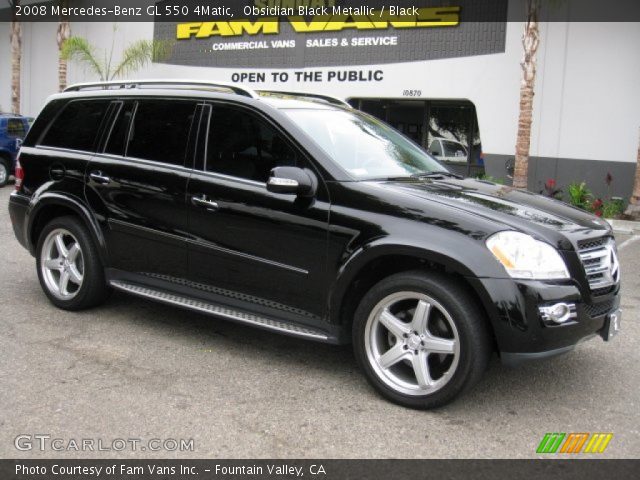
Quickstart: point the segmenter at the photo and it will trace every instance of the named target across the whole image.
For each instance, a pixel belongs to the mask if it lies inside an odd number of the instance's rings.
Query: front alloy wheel
[[[432,393],[444,387],[456,370],[460,354],[460,344],[457,329],[450,315],[442,305],[427,295],[417,292],[399,292],[388,296],[378,303],[368,319],[365,334],[365,346],[367,358],[382,380],[395,390],[408,395],[422,395]]]
[[[483,309],[467,286],[456,278],[439,272],[409,271],[387,277],[372,287],[363,297],[355,313],[353,328],[354,353],[369,382],[387,399],[406,407],[425,409],[442,406],[476,383],[485,371],[492,351],[492,343],[489,328]]]

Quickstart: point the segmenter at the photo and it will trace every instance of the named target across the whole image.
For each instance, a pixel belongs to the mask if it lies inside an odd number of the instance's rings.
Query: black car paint
[[[268,192],[265,184],[204,172],[195,135],[191,135],[188,151],[193,153],[183,166],[170,166],[142,160],[41,147],[37,143],[62,102],[61,98],[49,104],[28,135],[20,157],[26,174],[22,190],[11,196],[10,211],[17,238],[34,254],[36,241],[33,233],[56,208],[66,207],[84,219],[98,247],[110,279],[136,276],[136,280],[202,298],[213,298],[289,321],[322,329],[332,343],[346,343],[350,340],[349,319],[343,314],[354,284],[366,274],[368,266],[385,258],[410,259],[417,269],[427,265],[458,275],[475,292],[491,323],[498,350],[507,358],[512,354],[533,354],[565,350],[603,327],[605,314],[590,318],[582,305],[608,301],[615,308],[619,303],[619,289],[594,299],[576,250],[578,241],[612,235],[609,226],[595,217],[554,200],[485,181],[447,178],[355,181],[339,167],[282,112],[265,102],[212,93],[197,97],[187,92],[166,92],[169,96],[250,108],[280,130],[307,161],[319,184],[315,197],[305,198]],[[519,230],[555,246],[564,258],[572,278],[562,281],[514,281],[484,245],[489,236],[501,230]],[[565,300],[579,303],[579,319],[568,326],[552,327],[543,324],[536,309],[539,304]],[[158,92],[111,92],[114,99],[158,96]],[[200,197],[216,200],[217,208],[204,208],[191,200]],[[112,179],[106,186],[90,178],[93,171]],[[78,93],[72,98],[90,98],[92,93]],[[336,108],[312,103],[307,108]],[[197,115],[193,128],[203,128]],[[102,135],[95,148],[99,151],[104,139]]]

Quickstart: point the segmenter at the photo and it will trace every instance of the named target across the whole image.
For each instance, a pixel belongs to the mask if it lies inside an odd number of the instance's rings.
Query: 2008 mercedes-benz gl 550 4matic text
[[[50,98],[22,145],[9,209],[17,240],[35,256],[40,285],[54,306],[72,311],[102,303],[113,289],[277,332],[335,344],[353,343],[356,358],[370,383],[385,397],[406,407],[429,408],[445,404],[480,379],[494,350],[506,364],[569,352],[580,341],[598,335],[608,341],[619,329],[620,276],[614,239],[607,222],[554,200],[494,183],[455,176],[415,144],[379,120],[352,109],[342,101],[318,95],[260,91],[211,82],[143,81],[76,85]]]

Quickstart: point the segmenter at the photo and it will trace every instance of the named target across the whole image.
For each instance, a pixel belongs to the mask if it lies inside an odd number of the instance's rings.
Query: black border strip
[[[213,21],[236,21],[240,19],[251,19],[256,17],[244,14],[244,7],[254,5],[254,0],[82,0],[67,0],[70,6],[88,9],[84,14],[78,13],[65,18],[70,21],[95,22],[136,22],[155,21],[162,22]],[[424,7],[461,6],[460,22],[481,22],[524,21],[528,18],[526,5],[529,0],[334,0],[325,0],[328,5],[370,6],[374,4]],[[633,0],[535,0],[541,5],[539,21],[556,22],[574,21],[585,22],[640,22],[640,2]],[[15,16],[17,9],[11,6],[15,0],[0,0],[0,21],[7,22],[14,20],[30,23],[59,21],[60,16],[53,13],[52,6],[61,4],[61,0],[47,0],[38,2],[22,1],[23,5],[28,5],[33,13],[33,8],[42,6],[44,14],[37,10],[35,14]],[[196,5],[225,6],[234,17],[226,15],[196,14],[194,10]],[[157,4],[161,13],[165,6],[178,7],[177,15],[154,16],[152,7]],[[127,15],[117,15],[112,11],[116,6],[130,9]],[[179,14],[181,5],[188,7],[188,15]],[[504,7],[508,2],[508,7],[506,13]]]
[[[635,478],[640,468],[640,460],[555,460],[558,456],[553,455],[554,460],[325,460],[321,459],[309,460],[251,460],[122,460],[118,459],[100,460],[0,460],[0,473],[3,480],[62,479],[66,480],[87,479],[115,480],[128,479],[144,480],[160,478],[164,480],[196,478],[200,480],[223,479],[243,480],[248,479],[293,479],[298,478],[330,480],[385,480],[460,479],[495,480],[520,478],[533,479],[569,479],[581,480],[614,478],[618,480]],[[78,471],[101,468],[100,475],[85,473],[58,475],[53,474],[54,464],[58,470],[74,468]],[[24,469],[39,470],[41,474],[26,474]],[[107,474],[107,469],[114,467],[117,473],[112,475]],[[141,469],[142,474],[127,474],[135,469]],[[151,468],[156,469],[156,474],[151,473]],[[165,472],[158,476],[159,471]]]

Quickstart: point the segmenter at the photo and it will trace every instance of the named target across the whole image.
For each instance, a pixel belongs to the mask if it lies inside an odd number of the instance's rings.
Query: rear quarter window
[[[109,105],[109,101],[97,100],[90,101],[72,101],[66,105],[45,134],[40,144],[44,146],[56,147],[84,151],[94,151],[97,135],[102,121]]]

